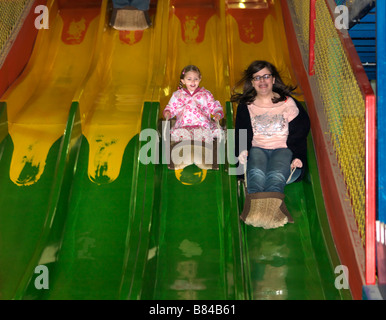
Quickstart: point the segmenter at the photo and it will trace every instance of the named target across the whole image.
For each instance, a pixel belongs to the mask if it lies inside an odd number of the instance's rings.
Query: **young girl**
[[[193,140],[210,142],[215,138],[220,138],[221,132],[218,128],[215,122],[211,118],[212,114],[217,121],[224,117],[222,106],[213,96],[209,91],[199,85],[202,78],[199,68],[193,65],[188,65],[181,71],[180,78],[180,84],[178,90],[174,92],[170,100],[162,113],[166,119],[170,119],[176,116],[177,120],[174,127],[170,131],[172,141]]]

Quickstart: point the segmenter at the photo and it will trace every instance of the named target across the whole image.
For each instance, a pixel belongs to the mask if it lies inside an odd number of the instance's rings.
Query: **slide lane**
[[[348,290],[336,290],[334,268],[340,264],[330,233],[320,186],[318,170],[311,136],[309,136],[308,147],[308,173],[302,182],[289,185],[285,190],[287,206],[294,218],[295,223],[276,230],[266,230],[243,225],[243,239],[248,269],[246,275],[250,299],[270,300],[275,299],[291,299],[295,300],[320,299],[352,299]],[[283,21],[280,1],[261,1],[258,9],[249,8],[239,9],[230,6],[226,11],[230,76],[231,87],[239,79],[242,72],[253,60],[266,60],[276,65],[281,73],[285,82],[296,85],[296,79],[292,70]],[[301,101],[304,97],[300,96],[296,97]],[[240,211],[243,204],[241,200]]]
[[[199,169],[195,164],[182,170],[168,170],[166,163],[156,167],[156,198],[155,212],[152,225],[152,236],[149,248],[149,260],[146,266],[138,297],[142,299],[245,299],[243,272],[239,247],[240,243],[238,227],[236,188],[227,172],[227,165],[221,165],[218,171]],[[184,65],[195,64],[200,68],[203,78],[200,85],[211,91],[224,107],[229,94],[227,74],[227,61],[225,35],[225,9],[223,1],[175,1],[169,1],[169,12],[164,31],[167,35],[167,54],[164,80],[161,86],[160,109],[162,110],[179,84],[179,75]]]
[[[151,166],[147,167],[140,164],[138,158],[140,148],[139,133],[144,129],[156,126],[158,115],[158,106],[146,101],[151,99],[152,91],[149,87],[155,67],[152,62],[156,60],[153,55],[158,51],[154,48],[156,28],[132,32],[118,31],[108,27],[109,12],[105,9],[105,27],[101,35],[97,61],[87,76],[79,93],[79,110],[82,134],[66,212],[66,221],[57,252],[50,271],[50,290],[45,291],[35,298],[44,299],[127,299],[126,286],[130,289],[132,278],[131,271],[136,264],[138,247],[141,242],[141,234],[136,233],[146,222],[147,216],[144,207],[144,193],[148,191],[148,182],[152,186],[152,179],[147,179]],[[37,292],[32,285],[28,288],[33,292]]]
[[[49,29],[40,31],[30,60],[23,73],[10,89],[2,97],[6,118],[2,118],[2,134],[0,160],[0,235],[0,299],[21,298],[39,260],[52,221],[58,213],[59,195],[69,191],[62,184],[65,170],[73,159],[67,149],[68,144],[76,143],[71,133],[76,113],[71,107],[74,94],[83,80],[93,58],[96,39],[100,25],[100,7],[91,7],[87,9],[59,9],[56,1],[47,1],[50,12]],[[79,25],[76,19],[82,19],[83,23]]]

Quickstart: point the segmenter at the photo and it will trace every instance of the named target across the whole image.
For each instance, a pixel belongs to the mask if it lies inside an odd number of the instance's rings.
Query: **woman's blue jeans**
[[[113,7],[116,8],[123,8],[127,6],[131,6],[135,7],[139,10],[145,11],[149,10],[149,8],[150,0],[113,0]]]
[[[292,158],[292,152],[289,148],[274,149],[270,150],[257,147],[252,147],[248,153],[247,172],[247,189],[249,194],[260,192],[277,192],[284,193],[284,188],[290,175],[290,166]],[[290,183],[294,181],[299,177],[301,170],[297,169],[291,178]]]

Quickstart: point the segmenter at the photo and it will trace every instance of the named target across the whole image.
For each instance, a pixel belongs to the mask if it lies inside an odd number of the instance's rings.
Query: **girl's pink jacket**
[[[211,92],[202,87],[198,87],[192,95],[186,88],[181,88],[174,92],[163,112],[164,116],[166,111],[170,111],[170,118],[176,117],[176,123],[173,129],[176,129],[190,127],[200,127],[212,130],[216,130],[216,124],[211,120],[210,116],[219,113],[222,119],[224,116],[223,109],[219,101],[215,100]]]

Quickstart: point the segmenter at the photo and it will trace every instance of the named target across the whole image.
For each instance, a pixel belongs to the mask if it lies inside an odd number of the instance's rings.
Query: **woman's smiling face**
[[[275,84],[275,79],[272,75],[268,68],[264,68],[254,74],[253,75],[252,84],[256,91],[258,95],[270,95],[272,92],[274,82]]]

